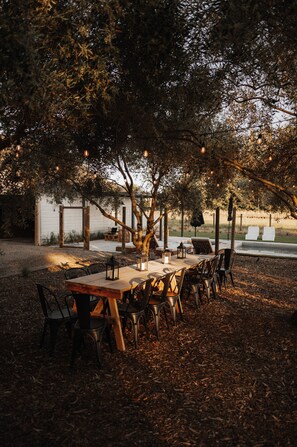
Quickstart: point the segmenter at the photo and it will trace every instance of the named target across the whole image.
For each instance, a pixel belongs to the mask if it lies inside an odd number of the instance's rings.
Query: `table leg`
[[[110,312],[112,318],[114,322],[114,331],[117,349],[120,351],[125,351],[125,344],[122,331],[121,322],[118,310],[117,302],[116,299],[108,298]]]

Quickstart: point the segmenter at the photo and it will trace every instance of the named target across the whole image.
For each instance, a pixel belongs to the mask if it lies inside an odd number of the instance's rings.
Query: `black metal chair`
[[[216,290],[217,282],[217,267],[220,259],[220,255],[217,255],[209,261],[206,262],[206,268],[204,273],[202,277],[203,288],[203,292],[205,292],[209,303],[210,297],[211,293],[216,300],[217,296]]]
[[[176,324],[176,318],[177,314],[176,309],[176,304],[178,305],[179,313],[181,319],[183,319],[183,313],[181,301],[181,293],[185,276],[186,268],[182,268],[171,276],[169,285],[166,297],[166,300],[169,305],[170,310],[174,324]]]
[[[187,300],[192,294],[195,301],[196,308],[199,309],[199,301],[201,305],[203,303],[202,298],[202,292],[204,284],[203,281],[205,273],[206,267],[206,260],[203,260],[195,266],[190,269],[186,271],[184,283],[185,287],[184,286]]]
[[[227,276],[229,275],[231,282],[233,287],[235,287],[232,270],[233,268],[236,253],[234,249],[228,248],[224,250],[223,265],[219,266],[218,270],[217,271],[218,274],[220,279],[220,283],[222,284],[224,283],[225,288],[227,284]]]
[[[118,303],[118,308],[120,316],[123,320],[123,329],[125,329],[127,322],[127,320],[131,321],[133,331],[135,348],[137,348],[138,342],[138,337],[139,325],[142,318],[147,333],[148,333],[147,329],[146,312],[151,293],[153,279],[149,279],[142,282],[135,288],[131,291],[131,294],[128,302],[122,303]]]
[[[73,342],[70,367],[74,366],[76,357],[78,352],[81,352],[81,344],[88,338],[94,342],[96,350],[96,357],[98,366],[100,369],[102,365],[101,358],[101,349],[104,335],[106,334],[111,353],[113,349],[111,338],[110,324],[108,319],[103,315],[99,317],[92,317],[90,311],[90,296],[76,293],[74,297],[76,304],[78,320],[74,326],[73,337]]]
[[[170,272],[165,275],[157,279],[153,285],[151,295],[149,301],[148,307],[149,311],[153,317],[158,341],[160,336],[159,332],[161,311],[163,311],[168,329],[169,327],[168,320],[166,310],[166,302],[167,304],[166,298],[170,282],[172,276],[172,272]]]
[[[55,347],[59,328],[63,325],[66,327],[69,337],[71,337],[72,326],[75,322],[77,317],[71,308],[71,304],[67,302],[71,299],[73,301],[72,293],[64,293],[63,295],[59,296],[49,288],[41,284],[37,283],[36,285],[44,317],[44,324],[40,342],[40,347],[43,346],[47,329],[49,326],[50,336],[50,355],[52,355]],[[64,301],[63,306],[61,305],[61,301]]]

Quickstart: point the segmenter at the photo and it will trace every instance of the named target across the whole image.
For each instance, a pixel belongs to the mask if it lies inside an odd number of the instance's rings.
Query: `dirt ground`
[[[110,353],[107,345],[103,347],[103,369],[97,370],[93,349],[87,345],[83,356],[78,359],[74,371],[69,368],[71,341],[61,330],[54,356],[50,358],[46,347],[38,349],[43,320],[35,285],[37,281],[61,290],[64,288],[64,274],[59,266],[33,271],[26,277],[17,275],[0,278],[1,369],[0,440],[3,447],[41,446],[45,447],[94,446],[154,446],[158,447],[185,446],[247,446],[270,447],[296,446],[297,432],[297,327],[289,320],[297,305],[297,260],[237,256],[234,268],[235,289],[229,283],[218,299],[204,302],[197,311],[191,298],[183,301],[185,318],[169,329],[162,322],[161,339],[157,342],[151,323],[149,340],[141,328],[139,347],[135,351],[129,329],[125,332],[127,351]],[[118,256],[123,265],[132,262],[133,258]]]

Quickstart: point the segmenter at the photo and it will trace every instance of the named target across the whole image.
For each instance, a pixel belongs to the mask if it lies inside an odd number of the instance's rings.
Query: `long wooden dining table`
[[[105,271],[98,273],[72,279],[66,281],[66,287],[77,296],[81,296],[92,295],[107,298],[109,304],[110,316],[113,322],[114,331],[117,349],[121,351],[125,351],[125,344],[122,331],[121,322],[118,310],[117,301],[122,299],[125,292],[129,291],[134,288],[140,283],[150,278],[156,278],[163,276],[167,273],[177,271],[185,267],[188,269],[205,259],[209,260],[213,258],[215,254],[203,255],[188,255],[183,259],[178,259],[172,255],[170,264],[164,264],[161,259],[149,261],[148,266],[148,270],[142,271],[138,270],[136,264],[119,268],[119,279],[115,280],[107,280]],[[95,314],[101,312],[100,303],[93,313]]]

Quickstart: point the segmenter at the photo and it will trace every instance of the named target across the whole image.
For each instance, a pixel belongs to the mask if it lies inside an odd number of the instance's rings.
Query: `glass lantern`
[[[115,256],[111,256],[110,260],[106,263],[106,279],[109,280],[115,280],[119,279],[119,264],[114,257]]]
[[[167,248],[166,247],[162,254],[162,260],[164,264],[169,264],[171,260],[171,251]]]
[[[143,253],[137,256],[137,269],[141,271],[145,271],[148,270],[148,256],[144,253]]]
[[[177,257],[178,259],[182,259],[186,258],[186,248],[183,244],[182,241],[179,246],[177,248]]]

